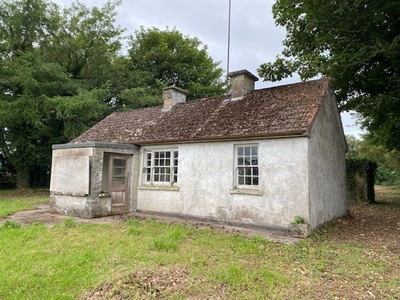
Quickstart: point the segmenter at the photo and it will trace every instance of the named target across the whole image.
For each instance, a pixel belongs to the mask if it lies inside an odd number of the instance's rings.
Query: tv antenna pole
[[[228,28],[227,47],[227,65],[226,84],[226,93],[228,97],[229,91],[229,76],[230,58],[230,44],[231,26],[231,0],[229,0],[228,19]]]

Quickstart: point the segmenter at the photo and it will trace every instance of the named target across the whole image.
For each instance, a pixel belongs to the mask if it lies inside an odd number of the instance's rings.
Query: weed
[[[221,280],[223,282],[231,285],[232,286],[237,286],[242,284],[244,280],[243,281],[244,273],[241,267],[235,264],[234,264],[223,270],[222,271],[222,272],[217,275],[217,279]]]
[[[262,245],[268,242],[263,236],[259,235],[253,237],[252,236],[251,241],[256,244],[260,244]]]
[[[139,235],[143,232],[141,230],[135,227],[132,227],[128,229],[128,234],[131,235]]]
[[[138,226],[140,222],[139,221],[138,219],[133,218],[129,218],[126,222],[127,225],[130,226]]]
[[[169,251],[173,251],[177,250],[179,242],[183,240],[186,237],[187,233],[186,227],[182,225],[178,224],[172,226],[171,230],[166,232],[164,235],[153,241],[153,246],[152,248],[156,250]]]
[[[21,227],[21,224],[17,223],[16,221],[10,220],[6,220],[2,226],[1,227],[1,228],[6,229],[17,229]]]
[[[164,237],[162,237],[154,241],[153,245],[153,249],[157,250],[168,251],[175,251],[178,247],[178,245],[176,241],[174,240],[168,239]]]
[[[305,223],[305,218],[302,216],[297,215],[297,216],[294,217],[293,225],[294,224],[305,224],[306,222]]]
[[[63,220],[63,224],[65,228],[72,228],[76,226],[76,224],[73,218],[69,217],[68,217]]]
[[[289,281],[286,276],[279,272],[273,271],[264,268],[260,270],[261,276],[262,274],[262,279],[270,286],[275,286],[287,284]]]
[[[323,261],[319,260],[318,262],[317,260],[316,266],[315,264],[317,270],[320,272],[324,272],[326,268],[325,263]]]

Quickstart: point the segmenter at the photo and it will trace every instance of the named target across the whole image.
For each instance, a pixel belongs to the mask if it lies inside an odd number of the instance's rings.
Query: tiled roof
[[[251,91],[242,100],[232,101],[226,101],[227,95],[217,97],[207,98],[175,105],[170,111],[163,111],[162,106],[113,113],[75,139],[71,143],[90,142],[106,142],[132,144],[147,144],[192,141],[263,137],[306,134],[321,102],[330,87],[329,78]]]

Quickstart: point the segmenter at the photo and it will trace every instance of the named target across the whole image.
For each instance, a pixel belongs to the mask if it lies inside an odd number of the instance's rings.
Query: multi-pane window
[[[258,145],[247,145],[245,146],[236,146],[236,183],[238,187],[257,187],[259,184],[259,178],[258,155]]]
[[[120,158],[114,157],[112,161],[112,184],[115,185],[121,185],[125,184],[126,174],[126,159],[124,158]]]
[[[147,183],[157,183],[172,184],[178,182],[178,150],[154,150],[152,151],[146,151],[144,159],[144,177],[145,175],[144,181]]]

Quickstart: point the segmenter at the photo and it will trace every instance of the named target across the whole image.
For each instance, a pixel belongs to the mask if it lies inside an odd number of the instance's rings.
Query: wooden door
[[[129,169],[130,161],[129,156],[117,155],[110,155],[109,178],[109,189],[111,193],[111,209],[112,213],[116,214],[125,213],[128,211],[128,206],[130,194],[129,192],[130,188],[130,174]]]

